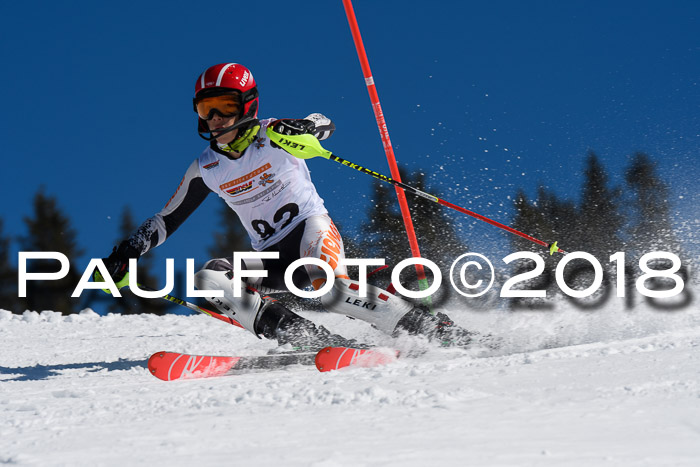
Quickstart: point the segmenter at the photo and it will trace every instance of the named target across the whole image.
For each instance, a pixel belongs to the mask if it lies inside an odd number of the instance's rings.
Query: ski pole
[[[165,293],[165,295],[158,297],[176,304],[231,324],[238,327],[242,327],[237,321],[222,314],[206,309],[195,304],[171,295]],[[115,284],[120,289],[129,285],[129,272],[127,272],[122,279]],[[151,292],[156,292],[157,290],[151,287],[141,284],[136,284],[140,290]],[[100,281],[104,281],[99,271],[95,271],[95,280]],[[110,289],[103,289],[106,293],[111,294]]]
[[[166,294],[160,298],[201,313],[228,323],[238,327],[242,327],[237,321],[224,315],[201,307],[195,304],[171,295]],[[145,291],[155,292],[156,290],[150,287],[139,284],[139,288]]]
[[[434,195],[429,194],[379,173],[348,161],[323,148],[317,138],[313,134],[286,135],[275,132],[272,128],[273,124],[269,124],[266,131],[268,137],[276,144],[296,158],[306,159],[321,157],[334,161],[380,180],[401,188],[414,194],[485,222],[513,234],[549,249],[550,256],[557,252],[565,254],[567,253],[558,247],[556,241],[550,244],[519,231],[489,218],[441,199]]]

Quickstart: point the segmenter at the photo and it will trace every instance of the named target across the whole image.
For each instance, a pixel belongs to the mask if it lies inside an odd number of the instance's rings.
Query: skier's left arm
[[[335,125],[329,118],[319,113],[313,113],[303,119],[287,119],[273,120],[270,124],[275,132],[288,135],[313,134],[317,139],[322,140],[329,138],[335,130]]]

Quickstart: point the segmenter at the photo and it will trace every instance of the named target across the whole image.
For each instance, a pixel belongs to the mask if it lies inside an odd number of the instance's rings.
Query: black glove
[[[280,119],[282,120],[277,120],[271,123],[272,130],[279,134],[288,135],[315,134],[315,124],[311,120],[303,119]]]
[[[129,244],[130,243],[126,240],[121,242],[118,247],[114,247],[112,252],[108,257],[103,259],[103,262],[108,272],[114,281],[116,283],[120,282],[128,272],[128,267],[129,259],[134,258],[138,259],[140,255],[139,251]],[[102,277],[98,277],[99,271],[95,270],[94,280],[101,281]]]
[[[313,113],[304,118],[314,123],[315,126],[314,133],[318,140],[322,140],[326,139],[332,135],[335,130],[335,126],[333,122],[327,117],[322,114],[318,113]]]

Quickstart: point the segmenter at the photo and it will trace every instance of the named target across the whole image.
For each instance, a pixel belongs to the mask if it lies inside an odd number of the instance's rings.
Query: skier
[[[336,128],[329,118],[317,113],[295,120],[257,120],[259,98],[256,83],[249,69],[237,63],[224,63],[209,67],[197,79],[193,104],[198,117],[198,134],[211,143],[189,167],[175,193],[161,211],[145,221],[135,233],[118,245],[104,262],[115,283],[122,281],[127,273],[129,259],[139,257],[164,242],[204,200],[210,192],[217,193],[238,216],[249,236],[254,251],[279,253],[279,259],[245,260],[242,265],[243,270],[267,270],[267,277],[234,277],[231,258],[210,259],[195,275],[195,286],[201,290],[222,290],[223,297],[205,297],[223,313],[234,319],[253,334],[297,347],[320,348],[326,345],[350,346],[355,343],[331,333],[262,294],[285,290],[284,273],[288,265],[302,257],[318,258],[328,263],[336,276],[333,288],[321,298],[322,305],[329,311],[366,321],[387,334],[403,331],[458,345],[467,345],[473,334],[457,327],[443,314],[434,315],[378,287],[368,286],[366,297],[359,297],[358,283],[348,277],[346,268],[341,262],[344,258],[343,242],[311,180],[305,161],[293,157],[268,139],[265,132],[269,124],[275,132],[289,135],[311,133],[321,140],[329,137]],[[300,288],[310,285],[317,290],[326,282],[325,272],[316,265],[307,265],[294,271],[293,282]]]

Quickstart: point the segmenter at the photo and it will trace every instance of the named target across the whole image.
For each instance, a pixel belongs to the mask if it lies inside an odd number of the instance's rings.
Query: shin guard
[[[359,283],[348,279],[336,278],[334,285],[330,292],[320,298],[327,311],[341,314],[368,322],[384,333],[392,334],[401,318],[414,309],[414,305],[396,296],[376,287],[367,285],[367,294],[364,298],[359,296]]]

